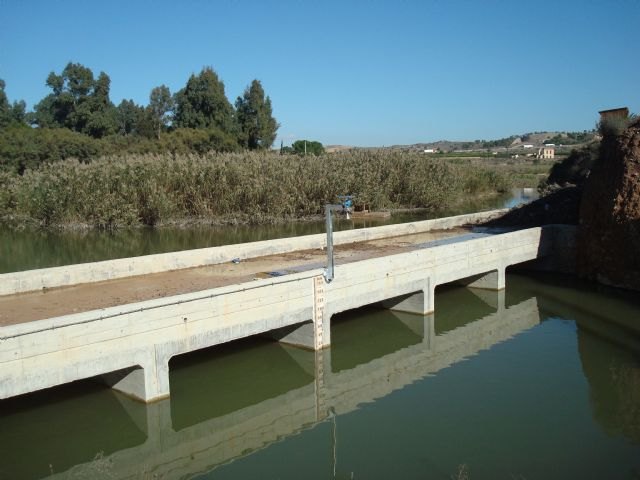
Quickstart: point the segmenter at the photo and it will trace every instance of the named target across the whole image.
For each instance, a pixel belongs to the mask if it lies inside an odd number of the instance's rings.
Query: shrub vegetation
[[[502,192],[511,187],[506,175],[494,169],[481,166],[458,166],[422,155],[390,152],[362,151],[316,156],[279,155],[267,152],[187,154],[152,154],[105,157],[91,163],[66,160],[32,169],[26,168],[22,175],[8,171],[0,172],[0,220],[7,225],[29,224],[52,227],[81,225],[106,229],[133,226],[196,220],[213,223],[262,223],[304,218],[321,214],[325,203],[334,203],[339,194],[355,194],[358,202],[365,202],[375,209],[412,208],[420,207],[436,211],[472,194]]]

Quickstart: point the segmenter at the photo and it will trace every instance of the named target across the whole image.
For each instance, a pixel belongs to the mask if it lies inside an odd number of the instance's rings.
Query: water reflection
[[[131,409],[124,409],[117,396],[100,385],[83,382],[51,390],[1,401],[0,407],[0,479],[23,479],[42,478],[80,468],[87,464],[93,469],[99,469],[105,458],[119,454],[123,449],[138,448],[144,444],[147,438],[146,424],[139,424],[131,421],[130,412],[145,411],[145,406],[128,401],[124,403]]]
[[[315,373],[313,369],[313,355],[306,351],[297,352],[296,348],[271,342],[265,339],[252,338],[241,341],[229,343],[216,348],[192,353],[175,357],[171,362],[171,407],[172,429],[179,431],[204,421],[224,416],[280,397],[293,390],[313,384]]]
[[[590,401],[594,417],[606,433],[612,436],[622,435],[636,444],[640,444],[640,357],[638,348],[634,353],[616,344],[604,340],[587,329],[579,328],[578,333],[578,347],[583,370],[588,381],[590,389]]]
[[[332,317],[331,373],[338,373],[345,370],[350,370],[407,347],[420,344],[425,336],[424,327],[425,322],[422,316],[414,315],[392,315],[389,311],[373,308],[348,312]]]
[[[589,387],[593,417],[610,436],[622,435],[635,444],[640,444],[640,321],[640,300],[636,293],[596,285],[566,277],[561,280],[552,275],[539,275],[535,279],[514,277],[515,282],[528,284],[530,290],[543,290],[545,295],[541,297],[540,308],[546,316],[558,316],[576,321],[577,328],[577,343],[580,362]]]
[[[320,233],[325,230],[321,222],[298,222],[281,225],[241,226],[226,226],[222,227],[208,226],[184,228],[163,228],[159,229],[143,228],[110,232],[90,231],[40,231],[36,230],[14,231],[0,228],[0,273],[64,265],[193,249]]]
[[[465,325],[479,318],[485,317],[498,310],[504,303],[504,291],[500,292],[495,292],[486,290],[461,288],[454,285],[443,285],[436,288],[435,307],[437,314],[437,320],[434,325],[436,335],[443,334]]]

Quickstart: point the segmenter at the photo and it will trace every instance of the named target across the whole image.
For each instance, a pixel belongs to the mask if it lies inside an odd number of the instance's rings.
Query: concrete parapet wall
[[[326,234],[311,235],[255,242],[136,257],[10,273],[0,274],[0,295],[8,295],[50,288],[102,281],[133,276],[225,263],[235,258],[245,259],[302,250],[326,248]],[[334,244],[338,245],[425,232],[432,230],[449,229],[468,224],[476,224],[501,215],[505,210],[490,211],[430,220],[337,232],[334,236]]]

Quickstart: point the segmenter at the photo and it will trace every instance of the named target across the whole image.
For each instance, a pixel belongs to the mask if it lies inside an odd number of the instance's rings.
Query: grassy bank
[[[32,224],[46,227],[85,226],[101,228],[113,228],[164,223],[180,220],[222,223],[261,223],[303,218],[321,214],[325,203],[334,203],[338,195],[352,193],[375,209],[412,208],[420,207],[436,210],[467,196],[506,191],[513,185],[509,173],[493,166],[459,165],[417,154],[357,151],[317,157],[282,156],[270,153],[186,155],[131,155],[124,157],[106,157],[88,164],[69,160],[27,171],[21,176],[9,172],[0,173],[0,217],[3,224],[17,226]]]

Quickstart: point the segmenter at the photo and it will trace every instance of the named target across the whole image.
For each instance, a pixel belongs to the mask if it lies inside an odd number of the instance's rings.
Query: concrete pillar
[[[391,310],[423,315],[434,311],[434,287],[432,284],[431,279],[426,279],[424,288],[420,291],[386,300],[381,302],[383,307]]]
[[[502,267],[490,272],[472,276],[459,280],[457,283],[464,285],[470,288],[475,288],[491,290],[501,290],[505,288],[505,271],[504,267]]]
[[[130,397],[148,403],[169,397],[169,384],[168,361],[157,362],[155,355],[141,366],[137,365],[129,368],[106,374],[102,376],[103,380],[112,388]]]
[[[147,400],[147,402],[163,399],[169,397],[170,393],[169,361],[171,357],[167,356],[161,356],[156,350],[155,369],[157,390],[156,392],[157,396],[154,396],[151,400]]]

